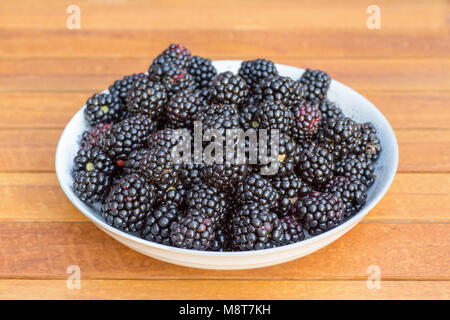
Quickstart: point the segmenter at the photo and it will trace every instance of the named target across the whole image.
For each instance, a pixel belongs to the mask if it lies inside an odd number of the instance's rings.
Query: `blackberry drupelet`
[[[310,140],[314,138],[322,121],[322,115],[317,105],[313,104],[309,102],[305,101],[306,102],[293,106],[293,117],[294,119],[292,129],[292,135],[297,142]]]
[[[322,121],[321,125],[323,128],[325,121],[326,123],[328,119],[335,119],[344,118],[345,116],[342,110],[335,103],[331,101],[326,98],[326,99],[322,100],[319,105],[318,105],[321,112],[322,117]]]
[[[232,240],[232,247],[234,250],[241,251],[258,250],[276,247],[282,245],[284,241],[284,231],[281,223],[275,212],[270,211],[268,207],[262,206],[258,203],[254,202],[250,202],[245,204],[234,213],[232,220],[233,229]]]
[[[213,99],[216,103],[238,104],[238,105],[243,103],[247,97],[249,93],[248,84],[238,75],[236,75],[229,71],[221,73],[216,76],[212,82],[212,86],[210,88],[210,92]]]
[[[201,98],[197,96],[195,92],[189,91],[183,90],[185,91],[180,91],[171,97],[165,108],[166,110],[168,120],[178,128],[191,127],[195,116],[198,113],[204,108],[204,102]]]
[[[299,82],[295,81],[290,78],[277,75],[270,75],[260,81],[259,86],[257,86],[255,91],[256,95],[255,100],[260,101],[267,99],[280,102],[286,106],[289,107],[295,104],[301,103],[304,99],[304,92],[302,87]]]
[[[163,108],[167,101],[168,97],[166,89],[161,83],[149,80],[148,78],[142,78],[133,82],[130,89],[127,93],[127,109],[130,114],[141,114],[149,116],[153,119],[157,119],[161,115]]]
[[[336,159],[343,157],[355,151],[361,142],[361,129],[359,124],[349,118],[341,118],[339,119],[328,119],[323,128],[318,135],[319,140],[323,143]]]
[[[257,86],[258,86],[261,80],[271,75],[279,75],[275,65],[272,61],[263,59],[257,59],[255,60],[250,60],[242,62],[238,73],[245,81],[252,90]]]
[[[159,185],[172,184],[176,181],[177,177],[177,170],[178,166],[173,162],[170,148],[162,146],[155,146],[147,152],[147,153],[139,163],[139,172],[149,181],[155,184]]]
[[[86,119],[91,125],[95,125],[97,123],[104,122],[113,123],[122,120],[123,113],[125,112],[125,107],[120,99],[116,96],[108,94],[102,94],[96,93],[86,101],[86,106],[84,110],[84,114]]]
[[[376,161],[381,151],[381,145],[380,141],[377,136],[377,131],[375,126],[370,122],[366,122],[361,125],[361,136],[360,143],[355,150],[355,153],[363,153],[367,155],[372,161]]]
[[[292,208],[292,213],[297,217],[304,228],[306,230],[312,235],[318,235],[335,227],[342,223],[346,209],[346,206],[340,197],[336,195],[328,193],[313,192],[309,195],[298,199],[294,206]]]
[[[136,73],[124,77],[124,78],[120,80],[116,80],[109,88],[109,92],[111,95],[119,97],[123,104],[126,105],[127,103],[127,93],[132,87],[133,82],[134,82],[139,79],[148,78],[148,77],[149,76],[144,73]]]
[[[274,101],[269,99],[270,100],[265,100],[258,106],[258,110],[255,115],[255,120],[258,124],[258,129],[278,129],[282,133],[291,134],[291,129],[294,123],[294,119],[293,114],[290,109],[278,101]]]
[[[107,192],[110,185],[110,176],[101,172],[97,170],[93,170],[87,171],[83,170],[76,173],[74,177],[73,189],[75,193],[83,202],[92,203],[98,202],[102,201]]]
[[[300,84],[301,82],[306,92],[306,99],[314,103],[318,103],[326,98],[327,94],[330,84],[331,80],[329,75],[325,72],[320,70],[312,70],[307,68],[299,80]]]
[[[144,227],[144,219],[151,211],[155,201],[155,195],[151,185],[145,181],[143,177],[137,174],[130,174],[125,176],[113,185],[106,199],[102,206],[102,216],[108,224],[126,232],[138,232]]]
[[[115,168],[113,161],[108,157],[107,157],[105,153],[99,149],[89,149],[91,150],[80,149],[77,153],[74,159],[73,172],[75,174],[81,171],[88,171],[97,170],[102,173],[106,175],[111,175]]]
[[[352,177],[358,179],[368,187],[372,185],[376,177],[374,172],[374,168],[371,160],[364,154],[356,155],[352,154],[335,162],[335,175],[348,177]]]
[[[292,215],[287,215],[280,218],[281,224],[284,231],[284,243],[285,245],[299,242],[305,239],[305,235],[303,231],[303,228],[301,224],[298,220],[296,216],[291,214]]]
[[[298,174],[302,180],[314,187],[322,185],[327,183],[329,179],[333,176],[333,171],[335,167],[333,155],[325,148],[315,143],[311,143],[309,146],[304,149],[300,157],[300,161],[298,167]]]
[[[239,194],[241,203],[254,202],[258,203],[263,206],[271,207],[275,206],[278,199],[278,195],[268,180],[264,178],[258,174],[253,173],[248,175],[244,181],[239,187]]]
[[[300,197],[304,196],[308,194],[312,191],[311,187],[305,183],[295,174],[290,175],[281,177],[274,177],[271,181],[272,186],[278,194],[278,200],[276,206],[272,209],[280,216],[284,216],[288,215],[292,206],[296,201]]]
[[[212,82],[213,78],[217,75],[217,70],[212,64],[211,59],[198,56],[191,56],[189,63],[188,72],[192,75],[195,82],[198,88],[207,88],[211,87]]]
[[[135,115],[120,122],[113,125],[111,129],[105,133],[101,141],[101,149],[113,160],[125,160],[132,151],[141,148],[145,143],[148,137],[155,129],[155,125],[149,117],[142,115]]]
[[[186,197],[187,201],[186,204],[187,208],[192,209],[196,209],[204,213],[215,223],[221,223],[225,220],[227,206],[225,193],[221,192],[216,188],[210,185],[205,183],[191,185],[193,186],[188,190]]]
[[[83,133],[81,140],[81,148],[87,150],[93,149],[99,147],[100,147],[100,143],[102,138],[104,134],[112,128],[112,124],[108,123],[97,123],[96,125],[92,127],[88,130]]]
[[[328,193],[335,194],[342,199],[346,206],[346,212],[345,217],[349,217],[356,213],[365,203],[367,198],[367,188],[360,180],[350,177],[334,176],[329,182],[324,190],[324,191]]]
[[[150,212],[145,219],[144,227],[142,229],[141,238],[154,242],[159,243],[166,245],[172,245],[170,233],[170,229],[172,224],[176,221],[180,213],[176,205],[170,201],[158,205],[158,207]]]

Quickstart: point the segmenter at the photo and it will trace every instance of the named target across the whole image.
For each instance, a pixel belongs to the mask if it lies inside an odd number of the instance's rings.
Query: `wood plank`
[[[57,144],[62,130],[60,129],[31,129],[27,130],[13,129],[6,129],[2,130],[3,139],[0,139],[0,172],[20,172],[24,171],[43,172],[54,172],[54,157]],[[396,133],[400,151],[400,160],[398,172],[450,172],[450,130],[407,130],[397,129]]]
[[[294,300],[307,299],[419,299],[429,300],[442,299],[448,300],[450,296],[450,281],[381,281],[381,289],[368,289],[366,281],[236,281],[204,280],[166,280],[148,281],[126,280],[81,280],[81,289],[69,290],[65,280],[15,280],[0,280],[0,298],[9,300],[16,299],[153,299],[170,300],[183,299],[187,300],[206,299],[290,299]]]
[[[284,0],[280,2],[251,0],[243,2],[238,0],[214,3],[205,0],[183,1],[139,1],[133,0],[100,2],[96,1],[78,0],[77,4],[81,11],[81,28],[89,30],[159,30],[168,28],[167,20],[170,15],[170,28],[178,30],[183,29],[198,30],[223,28],[224,26],[236,29],[309,29],[342,30],[353,29],[367,31],[366,23],[368,3],[355,0],[337,4],[336,2],[328,0],[314,1],[304,1]],[[449,10],[448,3],[443,0],[435,1],[398,1],[378,0],[377,5],[381,8],[382,28],[378,32],[389,31],[446,30],[447,26],[445,13]],[[1,27],[7,29],[54,29],[61,30],[66,28],[66,8],[74,2],[68,0],[60,1],[56,0],[37,3],[31,0],[16,2],[3,1],[0,6],[0,15]]]
[[[0,205],[0,221],[22,221],[51,222],[74,221],[88,221],[88,219],[75,208],[65,196],[54,173],[1,173],[0,178],[0,192],[3,196]],[[450,203],[449,199],[450,189],[450,174],[407,174],[399,173],[395,179],[388,193],[378,205],[365,217],[364,222],[450,222]]]
[[[367,267],[377,265],[381,271],[381,278],[385,280],[450,280],[449,259],[450,223],[362,223],[331,245],[311,255],[280,265],[260,269],[232,271],[208,271],[177,266],[152,259],[127,248],[107,235],[90,223],[5,223],[0,223],[0,257],[0,278],[55,278],[65,279],[67,266],[76,265],[80,267],[82,279],[163,279],[167,280],[184,279],[239,279],[282,280],[367,280]]]
[[[90,92],[79,92],[75,93],[63,92],[52,93],[48,92],[33,92],[29,93],[0,93],[0,107],[3,115],[0,119],[0,128],[63,128],[88,98]],[[448,104],[450,93],[443,92],[439,93],[434,92],[426,93],[396,92],[387,93],[381,92],[369,92],[365,95],[380,109],[390,122],[394,129],[447,129],[450,122],[450,114]]]

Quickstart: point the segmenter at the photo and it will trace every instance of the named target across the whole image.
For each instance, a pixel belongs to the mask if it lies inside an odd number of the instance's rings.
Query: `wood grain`
[[[166,280],[148,281],[126,280],[82,280],[80,290],[68,290],[66,280],[15,280],[0,280],[0,299],[34,299],[38,297],[42,299],[152,299],[172,300],[183,299],[189,300],[204,299],[240,299],[244,300],[261,299],[290,299],[294,300],[307,299],[360,299],[450,299],[450,281],[381,281],[381,289],[368,289],[366,281],[229,281],[197,280]]]
[[[147,257],[123,246],[90,223],[77,222],[67,223],[50,223],[2,222],[0,226],[0,256],[0,278],[66,279],[66,268],[71,265],[79,265],[83,279],[202,279],[321,280],[367,280],[367,268],[371,265],[380,266],[382,279],[391,280],[450,280],[449,259],[450,223],[361,223],[337,241],[323,249],[303,258],[279,265],[260,269],[232,271],[208,271],[177,266]]]

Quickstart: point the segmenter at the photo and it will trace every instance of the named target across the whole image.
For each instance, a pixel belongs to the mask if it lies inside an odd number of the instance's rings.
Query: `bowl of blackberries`
[[[60,139],[56,154],[56,170],[62,189],[73,204],[102,230],[125,245],[148,256],[179,265],[209,269],[244,269],[274,265],[307,255],[331,243],[355,226],[386,193],[394,178],[398,161],[398,147],[394,132],[386,119],[377,108],[359,93],[331,78],[327,72],[312,68],[303,69],[275,63],[267,59],[213,61],[193,54],[182,44],[172,44],[158,55],[143,72],[131,74],[105,85],[105,90],[92,94],[66,127]]]

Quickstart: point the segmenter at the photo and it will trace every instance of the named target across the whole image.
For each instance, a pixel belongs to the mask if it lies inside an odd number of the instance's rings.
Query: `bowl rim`
[[[362,94],[350,87],[334,79],[330,80],[342,86],[343,86],[357,94],[376,112],[385,123],[389,137],[394,147],[393,154],[394,163],[389,167],[391,172],[378,194],[369,204],[352,217],[348,219],[338,226],[319,235],[310,237],[299,242],[278,247],[259,250],[222,252],[212,251],[201,251],[197,250],[180,248],[153,242],[143,239],[115,228],[109,225],[102,219],[89,212],[95,209],[81,201],[73,192],[72,188],[63,182],[60,163],[61,159],[60,154],[65,150],[62,144],[68,129],[75,120],[76,116],[84,110],[85,104],[73,115],[71,119],[64,128],[58,142],[55,157],[55,168],[58,181],[62,189],[66,196],[78,210],[97,226],[105,229],[121,237],[133,242],[165,251],[180,253],[194,256],[217,257],[249,257],[269,253],[286,251],[318,242],[324,239],[341,232],[345,232],[348,228],[357,224],[370,210],[374,208],[386,193],[392,184],[396,174],[399,160],[398,142],[393,129],[389,122],[381,111]],[[218,63],[241,63],[243,60],[213,60],[213,64]],[[294,66],[275,63],[277,67],[297,68],[302,73],[305,69]],[[108,92],[107,89],[102,92]]]

